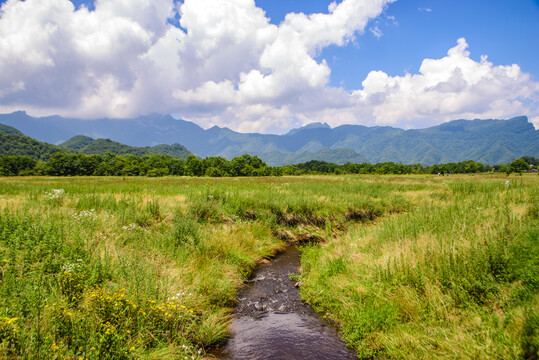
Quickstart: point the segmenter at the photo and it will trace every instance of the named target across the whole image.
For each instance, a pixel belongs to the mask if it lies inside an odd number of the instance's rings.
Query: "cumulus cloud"
[[[529,74],[523,73],[517,64],[506,66],[494,66],[484,55],[479,63],[470,58],[467,41],[461,37],[455,47],[451,48],[445,57],[438,59],[424,59],[418,74],[391,77],[380,71],[372,71],[362,83],[363,89],[353,92],[357,106],[368,110],[373,123],[396,125],[408,127],[429,126],[440,122],[458,118],[501,118],[522,114],[536,115],[536,108],[524,105],[524,99],[536,104],[539,99],[539,83],[533,81]]]
[[[171,113],[205,122],[210,118],[219,124],[228,124],[240,128],[250,128],[243,121],[252,122],[252,107],[279,109],[313,91],[323,89],[329,81],[330,70],[326,62],[314,60],[317,54],[329,44],[343,45],[364,29],[369,20],[379,15],[390,0],[345,0],[338,4],[331,3],[326,14],[288,14],[280,26],[272,25],[262,9],[256,7],[254,0],[186,0],[182,3],[171,0],[95,0],[95,10],[90,11],[85,7],[76,10],[69,0],[8,0],[0,10],[0,105],[2,109],[23,108],[38,114],[55,112],[64,115],[88,117],[125,117],[154,112]],[[178,18],[180,26],[174,26],[170,20]],[[266,115],[267,127],[271,127],[271,120]]]
[[[24,109],[35,115],[56,114],[86,118],[107,117],[121,118],[154,113],[170,113],[205,126],[220,125],[243,131],[277,132],[314,121],[322,121],[334,125],[346,123],[381,124],[415,127],[460,117],[505,117],[518,114],[528,114],[538,120],[538,85],[516,65],[495,66],[484,57],[479,63],[471,59],[466,41],[461,38],[443,59],[425,59],[418,74],[391,77],[381,71],[373,71],[366,77],[362,88],[352,92],[329,86],[331,70],[327,63],[316,56],[328,45],[343,46],[364,32],[371,20],[377,18],[393,0],[346,0],[329,4],[327,13],[309,14],[288,14],[279,25],[273,25],[253,0],[96,0],[94,11],[83,6],[77,10],[69,0],[7,0],[0,9],[0,112]],[[369,30],[376,36],[383,35],[375,23]]]

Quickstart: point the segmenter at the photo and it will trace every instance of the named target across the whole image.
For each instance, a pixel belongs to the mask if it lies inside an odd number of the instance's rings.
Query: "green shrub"
[[[175,220],[175,223],[173,229],[172,242],[175,247],[179,247],[183,246],[188,245],[195,247],[199,246],[201,242],[201,237],[199,225],[196,220],[189,217],[178,216]]]
[[[217,222],[221,221],[222,217],[221,209],[218,200],[213,198],[203,199],[197,198],[190,204],[189,211],[189,215],[196,219],[200,222]]]

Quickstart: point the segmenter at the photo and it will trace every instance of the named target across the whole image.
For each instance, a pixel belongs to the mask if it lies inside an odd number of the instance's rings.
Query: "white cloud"
[[[334,125],[347,123],[384,124],[413,127],[424,126],[459,117],[506,117],[523,113],[539,119],[538,85],[516,65],[496,66],[483,57],[479,63],[471,59],[466,41],[462,38],[442,59],[424,59],[419,73],[392,77],[381,71],[372,71],[363,82],[363,88],[353,92],[329,86],[331,69],[324,60],[317,60],[317,55],[328,45],[344,45],[366,30],[370,20],[377,18],[392,0],[346,0],[329,4],[327,14],[288,14],[280,25],[271,24],[262,9],[256,7],[254,0],[187,0],[180,2],[169,0],[95,0],[95,12],[81,6],[77,11],[69,0],[8,0],[0,9],[0,112],[24,109],[35,115],[56,114],[89,118],[102,117],[127,117],[153,113],[170,113],[205,126],[220,125],[243,131],[281,131],[314,121],[322,121]],[[383,34],[375,23],[369,29],[377,38]],[[179,19],[180,28],[169,23],[172,18]],[[385,16],[395,24],[396,18]]]
[[[539,130],[539,116],[534,116],[536,117],[529,118],[529,120],[534,126],[536,130]]]
[[[372,27],[369,29],[372,34],[378,39],[380,39],[382,37],[383,33],[380,28],[376,25],[377,26]]]
[[[0,101],[3,105],[25,108],[57,109],[61,113],[88,113],[88,116],[129,114],[131,90],[135,87],[139,73],[143,69],[140,57],[159,39],[166,27],[159,19],[164,12],[172,9],[173,1],[130,0],[128,7],[126,1],[98,0],[95,12],[90,12],[85,8],[75,11],[71,2],[64,0],[29,0],[25,1],[9,0],[2,6],[0,24],[0,87],[16,82],[24,83],[24,90],[3,95]],[[94,109],[85,109],[85,105],[93,103],[96,97],[100,97],[99,103],[110,103]],[[119,97],[127,97],[125,106],[116,106]]]
[[[466,40],[461,38],[456,46],[449,50],[447,56],[440,59],[424,59],[418,74],[392,77],[380,71],[372,71],[363,82],[363,88],[353,93],[357,100],[356,106],[365,109],[369,109],[370,117],[373,123],[413,127],[434,125],[440,122],[458,118],[501,118],[523,114],[536,115],[535,110],[524,105],[523,100],[527,99],[537,103],[539,93],[539,83],[534,82],[528,74],[522,72],[518,65],[504,66],[495,66],[484,57],[479,63],[471,59]]]

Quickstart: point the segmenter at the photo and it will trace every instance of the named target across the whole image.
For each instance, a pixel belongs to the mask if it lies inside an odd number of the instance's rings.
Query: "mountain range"
[[[94,138],[105,138],[131,146],[146,147],[161,144],[181,144],[195,154],[201,156],[222,156],[229,159],[246,153],[258,156],[269,165],[282,165],[315,160],[321,160],[341,164],[348,162],[357,163],[399,162],[407,164],[420,163],[426,165],[472,160],[487,164],[506,163],[522,156],[539,156],[539,133],[525,116],[504,120],[456,120],[425,129],[407,130],[384,126],[369,127],[358,125],[345,125],[333,128],[326,124],[314,123],[281,135],[236,132],[229,129],[215,126],[206,130],[189,121],[175,119],[169,115],[151,115],[128,119],[105,119],[89,120],[65,118],[58,116],[37,118],[21,111],[0,115],[0,123],[14,127],[26,135],[48,143],[61,144],[78,135]]]
[[[94,154],[103,155],[108,152],[118,155],[123,155],[146,156],[156,154],[162,154],[169,155],[175,158],[186,158],[191,154],[186,148],[179,144],[174,144],[170,145],[164,144],[151,147],[134,147],[116,142],[109,139],[94,139],[82,135],[76,136],[58,146],[36,140],[36,139],[26,136],[21,132],[13,127],[0,124],[0,156],[19,155],[29,156],[37,160],[42,160],[46,161],[55,153],[82,153],[87,155]]]

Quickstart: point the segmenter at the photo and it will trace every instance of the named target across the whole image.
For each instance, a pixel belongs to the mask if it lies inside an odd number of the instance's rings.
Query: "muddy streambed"
[[[299,250],[294,246],[290,246],[270,263],[259,268],[254,274],[247,287],[238,294],[238,302],[234,318],[231,325],[231,336],[226,345],[213,354],[220,359],[240,360],[245,359],[254,360],[271,359],[275,360],[282,359],[356,359],[354,353],[347,349],[343,341],[339,339],[336,329],[321,320],[311,307],[302,302],[294,281],[290,279],[289,274],[299,274]]]

